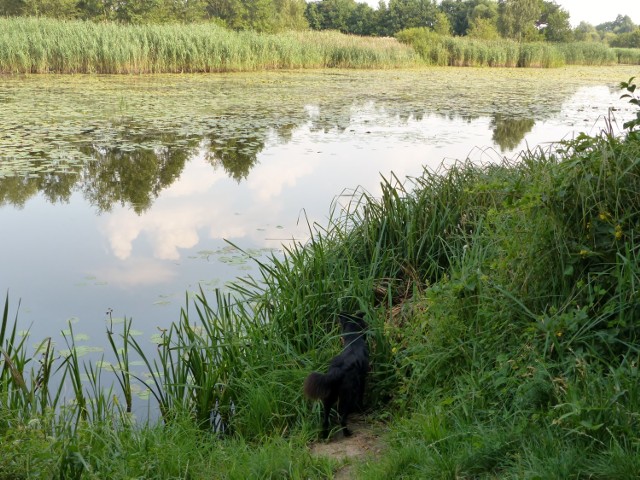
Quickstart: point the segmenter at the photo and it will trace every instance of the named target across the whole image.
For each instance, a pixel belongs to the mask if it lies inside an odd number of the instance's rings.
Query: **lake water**
[[[352,71],[280,72],[186,76],[52,76],[0,77],[0,293],[8,292],[13,308],[21,300],[19,319],[24,328],[30,327],[33,344],[47,336],[58,337],[69,321],[77,322],[73,330],[83,334],[81,344],[106,347],[104,331],[109,309],[115,318],[132,317],[135,333],[149,338],[178,318],[187,293],[225,287],[226,282],[251,273],[253,264],[225,238],[257,257],[279,252],[283,243],[309,238],[308,223],[325,224],[333,200],[357,187],[378,193],[380,177],[393,173],[401,179],[458,159],[491,162],[529,148],[572,137],[578,132],[597,133],[612,106],[619,125],[633,114],[616,85],[637,73],[637,67],[538,69],[442,69],[359,72]]]

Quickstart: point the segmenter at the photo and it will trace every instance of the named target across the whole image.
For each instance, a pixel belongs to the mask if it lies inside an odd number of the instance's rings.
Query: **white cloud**
[[[93,274],[101,280],[113,285],[127,287],[146,285],[154,285],[167,283],[171,281],[175,274],[166,264],[149,259],[132,259],[123,264],[118,265],[96,270]]]
[[[256,193],[258,200],[263,201],[271,200],[281,194],[285,186],[290,187],[295,186],[299,179],[312,173],[316,168],[317,162],[309,158],[303,158],[298,161],[291,162],[291,156],[282,155],[271,159],[268,163],[258,165],[254,168],[248,181],[248,187]]]

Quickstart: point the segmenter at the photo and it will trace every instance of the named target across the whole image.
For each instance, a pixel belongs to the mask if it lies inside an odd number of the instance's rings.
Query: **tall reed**
[[[542,42],[522,43],[504,39],[498,40],[482,40],[466,37],[441,36],[425,28],[413,28],[399,32],[396,36],[401,42],[412,45],[428,64],[443,66],[470,66],[551,68],[566,65],[612,65],[620,63],[640,64],[634,49],[613,49],[599,43],[583,42],[560,44]]]
[[[156,73],[209,72],[336,67],[345,68],[391,68],[416,66],[420,61],[411,48],[391,39],[375,39],[344,35],[336,32],[293,32],[271,35],[247,31],[235,32],[212,23],[153,25],[125,25],[33,18],[0,18],[0,73]]]

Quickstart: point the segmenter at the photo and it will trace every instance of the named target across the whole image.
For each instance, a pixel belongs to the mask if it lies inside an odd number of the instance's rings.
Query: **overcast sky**
[[[586,21],[594,25],[614,20],[618,14],[629,15],[635,24],[640,24],[640,3],[636,0],[556,0],[556,3],[569,12],[571,24],[574,26],[578,25],[581,21]],[[355,0],[358,1],[363,1],[376,8],[380,0]]]

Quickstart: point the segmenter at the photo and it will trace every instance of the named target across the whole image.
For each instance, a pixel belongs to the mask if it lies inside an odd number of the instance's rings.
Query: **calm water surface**
[[[77,323],[73,330],[85,334],[81,343],[104,348],[106,312],[112,308],[114,318],[132,317],[136,333],[148,338],[178,318],[186,293],[225,287],[226,282],[253,271],[251,260],[225,242],[225,238],[256,256],[279,253],[282,243],[308,238],[308,222],[326,223],[332,201],[358,187],[377,193],[381,175],[418,176],[422,169],[469,157],[478,162],[499,161],[525,148],[570,138],[581,130],[592,134],[602,128],[610,106],[619,124],[632,115],[615,85],[637,73],[632,67],[541,70],[459,69],[377,72],[332,71],[186,76],[40,76],[0,78],[0,292],[7,292],[14,308],[21,299],[19,318],[25,329],[30,326],[33,345],[48,335],[57,336],[70,320]]]

